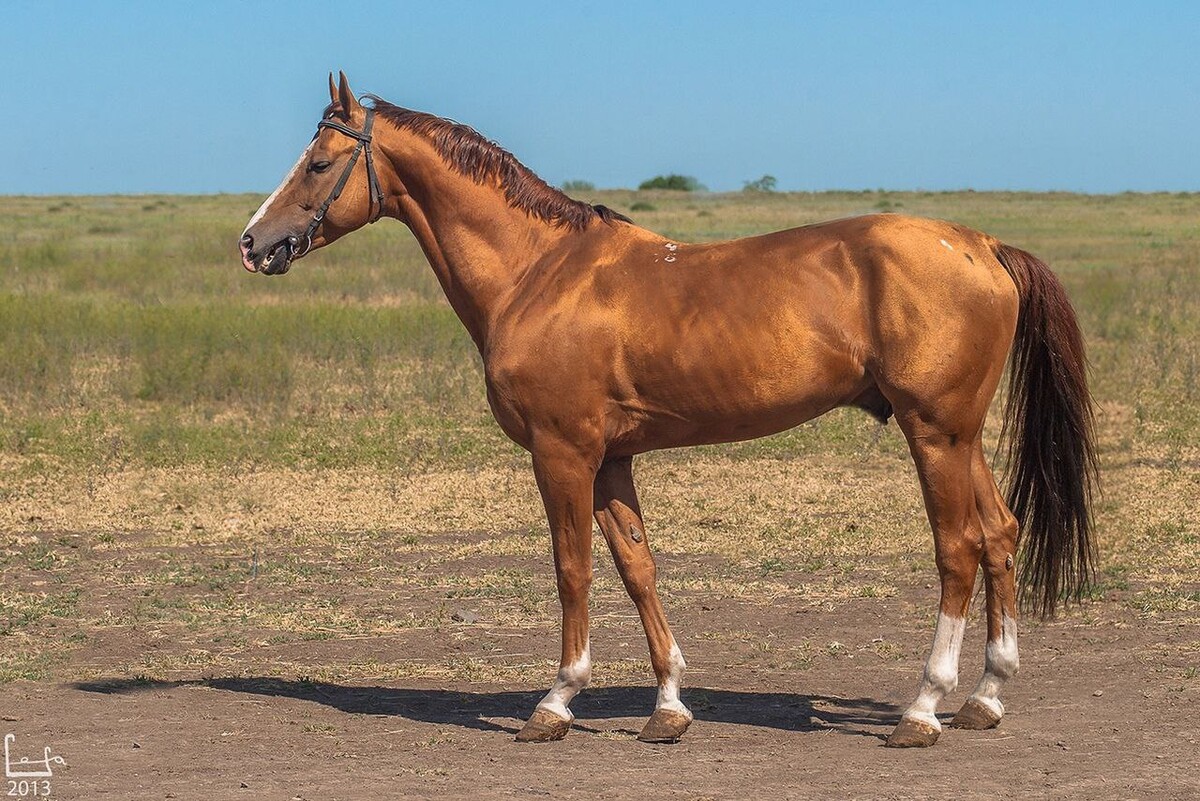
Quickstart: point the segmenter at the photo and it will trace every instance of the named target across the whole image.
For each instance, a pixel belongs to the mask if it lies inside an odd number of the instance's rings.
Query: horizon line
[[[594,192],[623,192],[685,197],[690,196],[766,196],[838,194],[1003,194],[1038,195],[1066,195],[1090,197],[1114,197],[1128,195],[1168,195],[1183,196],[1200,195],[1200,188],[1189,190],[1165,189],[1129,189],[1109,191],[1095,191],[1064,189],[978,189],[967,187],[951,189],[898,188],[859,188],[783,189],[760,191],[740,189],[722,190],[707,190],[640,189],[631,187],[597,187],[585,190],[571,190],[583,194]],[[136,198],[157,197],[232,197],[244,195],[257,196],[268,195],[271,190],[253,190],[233,191],[219,190],[203,192],[154,191],[134,192],[0,193],[0,198],[7,199],[91,198],[120,197]],[[552,188],[567,193],[561,187],[551,184]]]

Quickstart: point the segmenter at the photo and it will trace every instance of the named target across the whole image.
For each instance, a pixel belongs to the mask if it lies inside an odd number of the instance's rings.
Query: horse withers
[[[984,674],[952,724],[973,729],[995,727],[1004,713],[999,691],[1017,669],[1017,602],[1043,615],[1086,590],[1095,560],[1088,505],[1097,470],[1083,342],[1064,288],[1045,263],[990,236],[952,223],[895,215],[861,216],[726,242],[687,245],[645,230],[611,209],[577,201],[548,186],[507,152],[466,126],[374,99],[364,107],[342,76],[336,85],[330,75],[330,103],[300,159],[247,225],[239,243],[243,264],[249,271],[281,275],[298,259],[383,216],[408,225],[482,356],[489,404],[503,432],[528,451],[548,518],[563,616],[559,674],[516,739],[541,742],[565,737],[573,718],[568,705],[591,677],[587,596],[592,578],[592,520],[598,524],[644,626],[659,690],[656,707],[639,737],[650,742],[677,741],[693,720],[679,693],[685,665],[655,588],[655,566],[633,478],[633,456],[656,449],[741,440],[783,431],[840,406],[859,406],[884,421],[894,415],[911,448],[933,533],[942,589],[936,626],[919,693],[887,740],[891,746],[931,746],[940,734],[937,703],[956,686],[965,618],[979,567],[983,569],[988,637]],[[982,426],[1007,362],[1012,366],[1004,424],[1009,445],[1010,489],[1004,498],[983,453]]]

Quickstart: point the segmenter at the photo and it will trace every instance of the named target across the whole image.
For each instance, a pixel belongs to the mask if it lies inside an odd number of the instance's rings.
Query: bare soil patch
[[[1195,798],[1198,792],[1196,715],[1200,689],[1195,673],[1200,623],[1184,615],[1141,617],[1116,593],[1055,624],[1028,623],[1021,639],[1022,672],[1005,693],[1008,715],[996,731],[970,732],[947,729],[933,750],[896,752],[881,745],[916,686],[928,640],[935,595],[924,572],[899,574],[892,596],[813,601],[800,593],[770,600],[686,589],[672,593],[673,620],[691,667],[685,698],[698,717],[683,743],[648,747],[633,738],[653,704],[654,692],[637,617],[614,585],[601,585],[594,609],[596,681],[576,702],[577,724],[563,743],[518,745],[511,739],[552,676],[556,637],[552,608],[509,623],[479,596],[452,602],[479,616],[472,624],[433,614],[430,589],[393,599],[430,625],[381,634],[336,633],[312,639],[272,640],[270,631],[245,630],[227,655],[206,648],[201,665],[186,665],[197,644],[163,641],[149,624],[91,635],[56,674],[91,676],[69,681],[19,681],[0,687],[2,726],[33,749],[49,743],[69,764],[54,775],[54,798],[280,798],[507,797],[710,798],[787,797],[940,798],[985,797]],[[961,687],[944,708],[947,719],[969,691],[982,668],[983,626],[974,620],[965,643]],[[497,569],[548,576],[550,566],[539,556],[474,557],[462,567],[489,577]],[[667,555],[662,572],[678,580],[728,567],[721,560]],[[878,575],[896,576],[902,565],[879,559],[842,579],[851,586]],[[360,609],[385,590],[377,587],[336,594],[346,606]],[[157,650],[164,655],[147,674],[127,665]]]

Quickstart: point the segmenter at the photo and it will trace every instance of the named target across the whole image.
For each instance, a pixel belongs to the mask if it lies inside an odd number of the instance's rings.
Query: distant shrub
[[[644,181],[639,185],[638,190],[659,189],[685,191],[699,191],[705,188],[695,177],[676,174],[654,176],[654,178]]]
[[[744,182],[743,191],[753,193],[768,193],[776,191],[777,180],[774,176],[767,174],[756,180]]]
[[[653,211],[657,209],[653,204],[643,201],[636,201],[630,207],[630,211]]]
[[[587,192],[596,190],[594,183],[586,180],[575,179],[565,181],[561,187],[563,191],[570,192]]]

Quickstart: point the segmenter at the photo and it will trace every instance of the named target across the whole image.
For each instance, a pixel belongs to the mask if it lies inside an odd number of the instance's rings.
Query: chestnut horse
[[[654,562],[633,479],[632,457],[648,450],[749,439],[783,431],[840,406],[860,407],[884,422],[894,415],[910,446],[932,529],[942,592],[933,642],[918,695],[887,740],[893,746],[931,746],[940,734],[937,703],[956,686],[964,621],[980,565],[986,590],[987,660],[982,678],[952,723],[974,729],[994,727],[1004,714],[999,692],[1017,668],[1017,601],[1044,615],[1086,590],[1095,560],[1088,510],[1096,467],[1082,337],[1062,285],[1043,262],[988,235],[952,223],[894,215],[861,216],[733,241],[698,245],[676,242],[639,227],[613,210],[576,201],[548,186],[507,152],[466,126],[374,99],[365,107],[354,97],[343,73],[311,144],[246,227],[240,242],[243,264],[249,271],[281,275],[294,260],[386,215],[410,227],[482,357],[489,404],[503,432],[528,451],[549,522],[562,612],[561,657],[557,678],[516,739],[540,742],[564,737],[574,717],[567,707],[591,677],[588,604],[594,518],[644,625],[658,688],[657,705],[639,738],[662,743],[679,739],[693,718],[679,696],[685,664],[656,591]],[[984,421],[1011,349],[1011,389],[1005,412],[1012,486],[1005,501],[996,484],[981,445]],[[1013,565],[1019,538],[1024,540],[1019,588]]]

